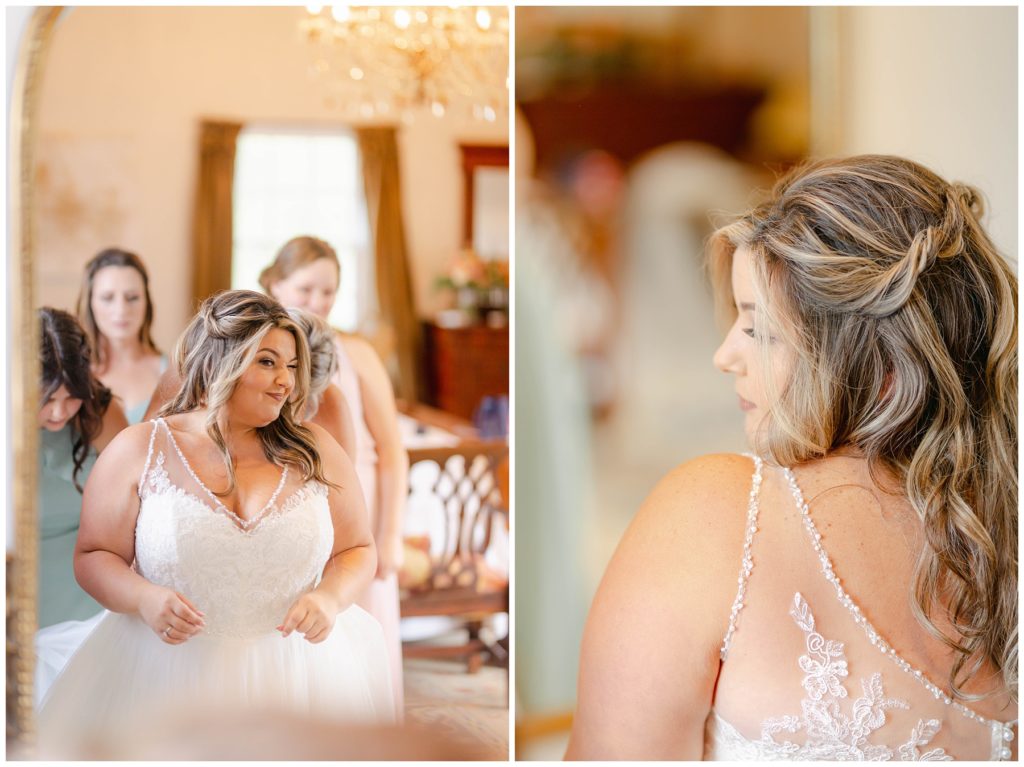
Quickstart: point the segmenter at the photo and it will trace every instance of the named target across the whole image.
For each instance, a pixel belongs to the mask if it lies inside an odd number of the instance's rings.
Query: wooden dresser
[[[428,321],[425,334],[428,370],[432,404],[443,410],[471,420],[475,410],[484,396],[509,395],[509,327],[493,328],[483,324],[446,329]]]

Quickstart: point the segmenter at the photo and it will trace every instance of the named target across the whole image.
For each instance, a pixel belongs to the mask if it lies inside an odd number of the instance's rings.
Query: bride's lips
[[[268,391],[267,395],[279,403],[283,403],[286,397],[286,393],[282,392],[274,393]]]
[[[741,410],[746,411],[750,411],[756,409],[756,405],[749,401],[738,395],[739,405]]]

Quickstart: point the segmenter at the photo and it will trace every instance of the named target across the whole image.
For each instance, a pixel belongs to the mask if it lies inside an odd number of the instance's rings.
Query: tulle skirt
[[[115,729],[123,722],[143,719],[147,711],[194,710],[199,705],[213,710],[278,710],[351,724],[389,724],[397,719],[386,648],[380,624],[360,607],[354,605],[338,616],[330,636],[323,643],[311,644],[295,631],[286,639],[277,632],[246,638],[199,635],[178,646],[164,643],[139,617],[107,612],[65,666],[45,696],[38,716],[40,744],[44,752],[72,749],[74,744]]]
[[[34,704],[37,709],[51,686],[69,660],[107,613],[104,609],[88,620],[76,620],[66,621],[48,626],[36,632],[35,641],[36,659],[34,693]]]
[[[379,621],[382,627],[386,652],[389,658],[391,679],[397,707],[400,712],[404,709],[403,660],[400,625],[401,621],[400,610],[400,600],[397,573],[392,573],[383,579],[374,578],[361,597],[357,600],[357,604]]]

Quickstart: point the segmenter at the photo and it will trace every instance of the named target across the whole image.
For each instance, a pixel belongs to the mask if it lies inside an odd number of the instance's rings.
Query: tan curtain
[[[363,170],[366,204],[375,257],[377,290],[382,322],[394,336],[398,370],[396,395],[411,402],[422,400],[420,371],[421,329],[415,310],[402,216],[399,162],[395,129],[391,127],[357,128]]]
[[[200,157],[193,231],[193,295],[196,305],[211,294],[230,288],[233,227],[233,208],[232,204],[234,167],[237,138],[243,125],[235,123],[204,121],[200,127]]]

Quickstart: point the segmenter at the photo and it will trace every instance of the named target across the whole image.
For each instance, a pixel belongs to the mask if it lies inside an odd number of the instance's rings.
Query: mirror
[[[8,206],[8,285],[10,337],[22,341],[11,346],[9,367],[11,488],[7,522],[6,667],[7,752],[10,758],[31,757],[34,738],[33,693],[34,654],[33,640],[37,624],[36,585],[38,539],[36,497],[37,490],[36,457],[39,432],[36,417],[38,394],[37,328],[33,312],[35,289],[33,253],[35,248],[32,223],[33,187],[31,180],[35,146],[33,141],[45,59],[61,10],[51,8],[8,10],[8,28],[22,27],[22,43],[17,50],[10,87]]]
[[[507,146],[486,146],[461,144],[464,191],[463,234],[464,243],[485,260],[508,260],[509,224],[509,150]]]
[[[444,301],[433,289],[435,277],[463,243],[460,144],[508,145],[508,126],[503,107],[492,120],[477,120],[452,106],[439,118],[429,105],[414,106],[404,117],[395,112],[350,113],[341,109],[301,28],[308,12],[300,7],[82,7],[26,10],[11,101],[11,211],[9,236],[12,338],[10,406],[14,481],[8,525],[8,743],[30,745],[33,737],[33,639],[37,624],[37,562],[38,338],[34,310],[43,304],[74,311],[83,265],[101,249],[114,246],[137,252],[148,267],[154,306],[153,340],[168,354],[195,309],[194,275],[200,271],[194,223],[204,123],[230,123],[264,134],[356,135],[364,129],[394,128],[401,185],[409,299],[414,317],[431,317]],[[303,214],[309,203],[296,194],[296,200],[276,204],[296,215],[296,234],[320,234]],[[222,280],[231,280],[231,229],[226,244],[209,259]],[[296,163],[280,166],[275,183],[288,190],[304,185]],[[266,264],[283,242],[277,232],[260,241],[257,231],[255,248]],[[368,291],[363,270],[359,295],[372,294],[377,276],[371,271]],[[364,265],[374,267],[372,242],[363,242]],[[363,191],[363,178],[350,175],[345,190]],[[486,200],[494,195],[493,184],[483,183]]]

